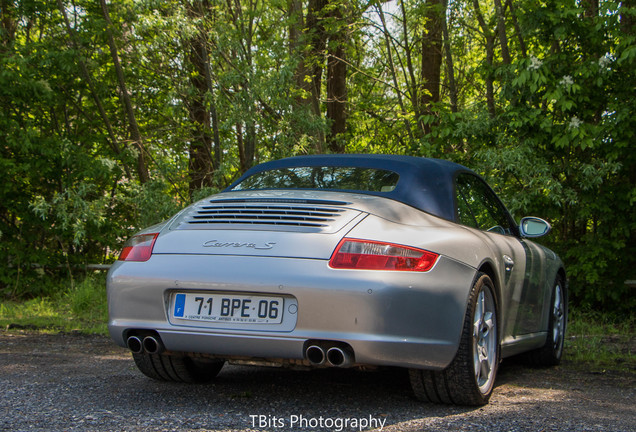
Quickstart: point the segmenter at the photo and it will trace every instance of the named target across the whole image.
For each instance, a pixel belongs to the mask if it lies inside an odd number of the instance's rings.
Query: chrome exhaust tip
[[[326,358],[325,352],[323,348],[317,345],[312,345],[307,348],[305,353],[306,357],[312,365],[324,365]]]
[[[143,340],[143,348],[147,353],[152,354],[157,354],[163,351],[164,348],[162,344],[159,340],[152,336],[146,336]]]
[[[136,336],[129,336],[126,342],[128,348],[132,353],[136,354],[140,354],[142,353],[144,348],[143,347],[142,341]]]
[[[352,357],[348,350],[337,347],[331,347],[327,352],[327,360],[330,365],[337,367],[347,367],[351,365],[352,361]]]

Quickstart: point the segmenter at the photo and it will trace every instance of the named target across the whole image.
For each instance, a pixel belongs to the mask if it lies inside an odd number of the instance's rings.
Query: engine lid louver
[[[223,204],[204,206],[193,215],[189,223],[194,224],[223,223],[260,224],[306,226],[315,226],[320,227],[325,226],[341,214],[344,210],[322,207],[318,207],[266,205],[234,205]]]
[[[344,207],[348,203],[337,201],[311,200],[269,199],[252,200],[240,199],[226,199],[224,200],[214,200],[195,206],[190,212],[186,213],[179,225],[179,229],[264,229],[333,232],[360,213]]]

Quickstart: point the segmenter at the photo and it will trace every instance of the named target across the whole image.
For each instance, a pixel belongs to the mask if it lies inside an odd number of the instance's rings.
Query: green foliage
[[[223,189],[252,164],[266,160],[323,151],[331,124],[325,115],[329,37],[338,34],[347,60],[347,131],[339,136],[349,152],[410,154],[450,159],[474,168],[487,178],[517,217],[534,214],[549,219],[554,229],[544,241],[565,259],[573,302],[581,305],[628,310],[636,305],[625,279],[635,279],[635,218],[636,44],[633,7],[614,0],[601,2],[596,14],[586,2],[519,0],[506,7],[504,22],[511,62],[505,64],[494,5],[488,0],[477,1],[483,24],[472,0],[448,2],[440,101],[423,105],[422,67],[430,60],[422,57],[422,39],[432,25],[422,1],[374,2],[329,1],[309,29],[307,8],[294,12],[287,1],[198,2],[139,0],[109,3],[112,33],[141,136],[150,180],[142,183],[138,173],[140,152],[131,132],[99,2],[85,0],[63,1],[69,28],[56,2],[6,1],[0,33],[0,297],[26,299],[56,290],[61,277],[73,281],[84,264],[112,262],[125,238],[138,229],[161,221],[191,202]],[[207,141],[209,168],[195,173],[192,149]],[[207,176],[199,191],[190,185],[194,174]],[[317,75],[320,88],[308,88]],[[347,17],[335,16],[340,9]]]
[[[541,54],[542,60],[523,60],[516,63],[517,77],[529,75],[526,83],[512,81],[512,87],[501,93],[509,100],[502,113],[504,119],[513,118],[505,127],[511,129],[517,144],[529,149],[533,156],[531,170],[541,169],[544,174],[538,189],[543,196],[537,196],[519,209],[532,212],[549,211],[556,228],[548,243],[567,261],[573,298],[582,304],[631,309],[636,305],[625,280],[634,278],[634,209],[633,205],[635,157],[632,150],[636,107],[634,99],[635,63],[631,54],[635,37],[624,34],[616,3],[607,2],[598,17],[570,20],[571,15],[582,12],[576,8],[551,12],[553,30],[559,41],[559,51]],[[516,175],[525,180],[532,177],[522,170]],[[504,152],[512,146],[500,146],[498,152]]]
[[[445,102],[423,120],[433,126],[432,132],[420,139],[417,154],[449,158],[476,169],[484,175],[518,217],[533,214],[547,218],[553,225],[553,233],[542,241],[559,253],[566,263],[572,300],[577,304],[629,311],[636,305],[636,300],[625,281],[636,277],[635,268],[634,205],[636,161],[633,149],[636,105],[634,49],[634,32],[625,32],[623,3],[605,2],[597,17],[583,17],[583,10],[571,2],[534,5],[524,13],[517,13],[529,52],[527,58],[518,54],[510,65],[495,61],[491,70],[486,70],[479,64],[468,63],[467,75],[485,80],[490,76],[496,77],[495,114],[490,113],[481,96],[457,113],[449,112]]]

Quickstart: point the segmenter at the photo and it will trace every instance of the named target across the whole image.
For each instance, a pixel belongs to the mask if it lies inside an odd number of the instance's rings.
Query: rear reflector
[[[420,249],[395,244],[372,241],[345,238],[339,244],[332,256],[329,263],[330,267],[340,269],[392,270],[399,271],[414,271],[425,272],[430,270],[434,265],[439,255],[435,253]]]
[[[141,234],[133,236],[126,242],[118,259],[122,261],[146,261],[150,259],[152,252],[158,233],[152,233],[148,234]]]

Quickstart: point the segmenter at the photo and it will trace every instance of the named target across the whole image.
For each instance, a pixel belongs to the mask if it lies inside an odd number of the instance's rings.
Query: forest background
[[[566,261],[572,301],[580,306],[627,313],[636,306],[634,290],[627,281],[636,279],[635,225],[636,37],[634,0],[390,0],[114,0],[0,0],[0,299],[19,300],[47,294],[76,279],[87,264],[113,262],[123,241],[138,229],[163,220],[193,201],[222,189],[255,163],[298,154],[331,153],[394,153],[450,159],[474,169],[486,178],[516,217],[534,215],[549,219],[554,231],[540,242],[552,248]]]

